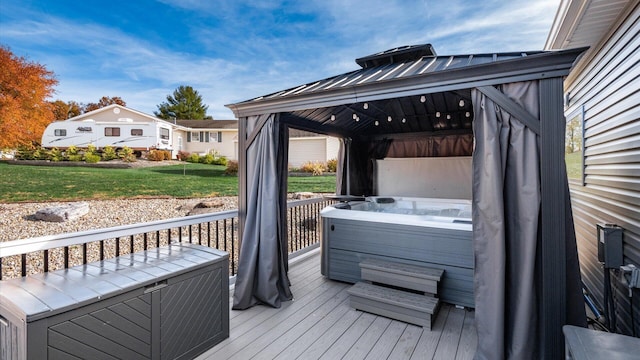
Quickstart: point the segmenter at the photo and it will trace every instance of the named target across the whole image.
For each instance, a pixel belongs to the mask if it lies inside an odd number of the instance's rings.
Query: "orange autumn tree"
[[[14,148],[21,145],[28,145],[41,142],[41,137],[47,125],[53,121],[55,117],[53,111],[52,104],[46,100],[54,93],[54,87],[58,82],[55,78],[54,73],[48,70],[42,65],[14,55],[9,48],[0,45],[0,148]]]
[[[96,103],[89,103],[85,105],[84,109],[83,109],[85,113],[98,109],[114,104],[116,104],[127,107],[126,106],[126,102],[119,97],[118,96],[112,97],[104,96]]]
[[[52,109],[56,121],[61,120],[65,120],[82,114],[82,105],[75,101],[71,101],[65,102],[59,99],[52,102],[51,101]]]

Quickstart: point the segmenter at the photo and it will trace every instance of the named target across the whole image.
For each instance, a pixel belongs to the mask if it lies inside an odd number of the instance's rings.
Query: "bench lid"
[[[228,253],[196,244],[175,243],[166,246],[135,253],[122,255],[116,258],[86,264],[41,274],[37,274],[15,279],[0,281],[0,314],[9,313],[27,322],[33,321],[86,305],[164,280],[200,268],[228,259]]]

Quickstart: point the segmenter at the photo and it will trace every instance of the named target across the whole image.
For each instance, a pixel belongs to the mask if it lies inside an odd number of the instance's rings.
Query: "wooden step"
[[[444,270],[396,262],[374,259],[364,259],[360,262],[361,274],[361,279],[369,281],[419,291],[429,294],[437,294],[438,284],[444,272]]]
[[[355,309],[394,319],[421,326],[430,330],[434,318],[439,306],[439,300],[436,298],[362,282],[358,282],[349,289],[350,299],[350,305]]]

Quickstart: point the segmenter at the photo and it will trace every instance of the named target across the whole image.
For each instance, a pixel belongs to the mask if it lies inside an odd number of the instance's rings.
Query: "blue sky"
[[[224,105],[357,69],[354,59],[398,46],[431,43],[439,55],[542,49],[558,6],[559,0],[404,0],[318,0],[298,1],[236,0],[221,1],[174,0],[82,1],[60,0],[0,0],[0,45],[8,46],[14,54],[42,64],[55,73],[59,81],[54,99],[73,100],[83,103],[96,102],[101,96],[120,96],[131,108],[151,114],[179,85],[188,85],[199,91],[209,108],[208,114],[217,119],[231,119],[234,115]]]

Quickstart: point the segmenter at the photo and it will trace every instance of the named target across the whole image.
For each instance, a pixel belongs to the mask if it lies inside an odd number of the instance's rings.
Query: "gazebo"
[[[361,69],[226,106],[239,118],[239,203],[241,250],[233,306],[239,310],[260,303],[276,306],[292,297],[287,276],[286,215],[288,127],[340,137],[341,145],[337,175],[337,193],[351,195],[374,195],[371,160],[386,157],[391,150],[394,157],[472,156],[472,209],[475,268],[474,273],[478,358],[561,358],[564,348],[562,325],[586,325],[564,159],[563,78],[585,48],[548,52],[540,51],[440,56],[430,44],[396,48],[355,60]]]

